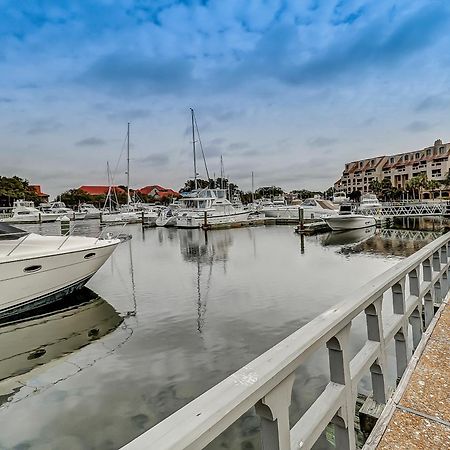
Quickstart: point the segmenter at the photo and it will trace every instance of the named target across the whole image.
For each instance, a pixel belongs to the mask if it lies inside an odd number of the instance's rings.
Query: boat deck
[[[434,325],[424,336],[394,396],[388,403],[370,437],[364,449],[392,450],[397,449],[420,450],[425,449],[450,449],[450,306],[447,299],[443,304],[436,316]]]

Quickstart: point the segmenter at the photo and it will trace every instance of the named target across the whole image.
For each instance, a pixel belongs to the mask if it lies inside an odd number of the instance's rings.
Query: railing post
[[[429,325],[434,315],[434,306],[433,293],[431,289],[430,291],[425,294],[424,299],[424,306],[425,326],[425,330]]]
[[[383,369],[385,365],[385,351],[382,318],[382,305],[383,297],[380,297],[365,309],[367,329],[368,340],[378,342],[380,343],[380,356],[370,368],[372,383],[374,401],[381,404],[386,404],[386,390]]]
[[[423,281],[426,282],[431,282],[432,277],[431,270],[431,265],[430,258],[426,258],[422,263],[423,275]]]
[[[290,450],[290,436],[289,413],[289,407],[291,403],[292,389],[296,374],[292,373],[255,405],[256,412],[261,418],[261,437],[263,450]]]
[[[422,305],[418,305],[413,312],[409,318],[409,322],[412,328],[413,350],[416,349],[422,337],[423,330],[423,326],[421,310]]]
[[[413,349],[416,349],[421,339],[423,331],[422,314],[422,304],[418,301],[416,307],[413,312],[409,318],[409,322],[412,327]],[[409,273],[409,277],[410,295],[416,297],[418,300],[420,286],[419,279],[419,268],[415,268]]]
[[[352,392],[352,387],[349,360],[349,339],[351,322],[326,343],[329,353],[330,381],[345,386],[345,404],[339,410],[337,414],[331,421],[335,426],[335,440],[336,448],[342,450],[352,450],[356,448],[354,425],[355,404]]]
[[[408,324],[407,319],[405,316],[406,309],[405,300],[405,279],[402,279],[392,287],[393,305],[393,310],[394,314],[403,315],[405,320],[400,330],[395,334],[395,347],[397,371],[397,379],[400,380],[407,366],[410,355],[408,347]]]

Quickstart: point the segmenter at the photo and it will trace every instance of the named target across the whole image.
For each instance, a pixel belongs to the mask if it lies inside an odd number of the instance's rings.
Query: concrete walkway
[[[440,308],[428,330],[424,335],[393,398],[388,402],[384,411],[368,440],[364,449],[391,450],[397,449],[414,450],[441,450],[450,449],[450,306],[447,299]]]

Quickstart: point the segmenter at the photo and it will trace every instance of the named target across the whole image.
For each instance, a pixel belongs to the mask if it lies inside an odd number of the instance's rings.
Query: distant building
[[[29,188],[33,191],[34,191],[37,196],[38,196],[42,203],[47,203],[49,200],[49,195],[47,194],[42,192],[41,187],[40,185],[29,185]]]
[[[98,185],[94,186],[88,185],[84,185],[77,188],[82,191],[93,196],[102,196],[107,195],[110,188],[110,186],[100,186]],[[118,194],[126,194],[126,191],[118,186],[112,186],[112,189]]]
[[[374,180],[381,181],[384,179],[389,179],[393,187],[404,189],[407,182],[415,176],[422,174],[426,174],[429,180],[444,180],[450,168],[450,143],[443,144],[441,140],[439,139],[435,141],[433,146],[427,147],[419,150],[386,156],[380,156],[346,163],[342,176],[334,185],[335,190],[350,193],[353,191],[358,190],[365,193],[370,191],[370,182]]]
[[[166,198],[178,198],[182,196],[177,192],[169,188],[166,188],[159,185],[149,185],[137,190],[137,193],[148,196],[156,201],[162,200]]]

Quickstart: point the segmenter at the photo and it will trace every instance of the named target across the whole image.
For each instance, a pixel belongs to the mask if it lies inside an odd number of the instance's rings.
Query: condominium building
[[[439,139],[434,142],[434,145],[418,150],[387,156],[380,156],[346,163],[342,176],[334,185],[335,190],[344,191],[348,193],[358,190],[363,193],[370,192],[370,183],[374,180],[382,181],[384,179],[389,179],[393,187],[403,189],[408,181],[413,177],[422,174],[426,174],[429,180],[444,180],[450,168],[450,143],[443,144],[441,140]]]

